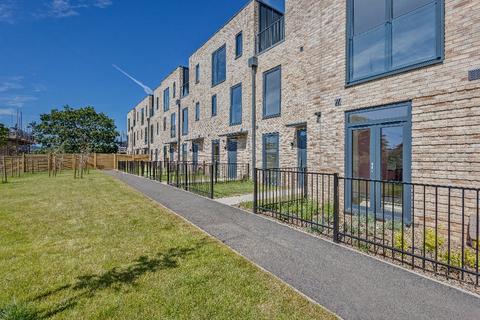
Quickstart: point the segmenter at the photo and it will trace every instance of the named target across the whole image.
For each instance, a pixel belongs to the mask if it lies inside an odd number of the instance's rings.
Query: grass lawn
[[[274,319],[331,319],[335,317],[317,305],[311,303],[291,289],[234,253],[225,246],[202,233],[123,184],[99,172],[92,171],[84,180],[74,180],[69,172],[52,179],[43,174],[29,175],[0,186],[0,226],[0,319],[28,319],[2,316],[1,307],[16,302],[21,310],[24,304],[39,319]]]
[[[214,184],[214,198],[222,198],[229,197],[246,194],[253,193],[254,187],[253,181],[249,180],[240,181],[220,182]]]

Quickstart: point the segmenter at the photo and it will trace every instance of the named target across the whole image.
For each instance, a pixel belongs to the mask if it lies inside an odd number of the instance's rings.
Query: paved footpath
[[[345,319],[480,319],[480,298],[412,273],[402,269],[274,222],[261,216],[247,213],[241,210],[152,181],[131,175],[110,171],[109,174],[116,177],[130,186],[177,213],[235,250],[248,259],[259,265],[320,304]]]

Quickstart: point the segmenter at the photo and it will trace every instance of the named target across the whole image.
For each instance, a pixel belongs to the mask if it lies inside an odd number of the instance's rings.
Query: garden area
[[[2,224],[0,231],[0,272],[3,276],[0,280],[0,319],[191,319],[334,319],[333,315],[309,301],[272,276],[264,272],[220,243],[115,179],[93,169],[84,179],[73,179],[71,173],[65,172],[52,179],[45,173],[29,174],[9,180],[9,184],[0,184],[0,217]]]

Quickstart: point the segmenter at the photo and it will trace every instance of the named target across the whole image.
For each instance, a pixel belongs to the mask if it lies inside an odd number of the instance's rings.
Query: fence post
[[[186,190],[190,189],[188,187],[188,163],[184,163],[184,176],[185,176],[184,180],[185,186],[185,190]]]
[[[180,164],[178,161],[176,164],[176,186],[178,189],[179,185],[179,168]]]
[[[26,160],[26,157],[25,152],[22,157],[22,170],[24,174],[26,171],[26,162],[25,164]]]
[[[115,154],[113,154],[113,163],[114,161],[113,165],[113,169],[115,170],[118,170],[117,157],[117,155]]]
[[[255,215],[257,213],[258,199],[258,188],[257,169],[255,168],[254,167],[253,172],[254,187],[253,200],[253,211]]]
[[[334,174],[333,186],[334,198],[333,219],[333,241],[337,243],[339,242],[339,179],[338,172]]]
[[[97,169],[97,153],[94,153],[94,169]]]
[[[211,164],[210,165],[210,198],[213,199],[214,199],[214,169],[215,165],[213,163]]]
[[[3,178],[3,182],[7,183],[7,172],[6,167],[5,156],[3,156],[2,159],[2,164],[3,170],[2,169],[3,173],[2,171]]]

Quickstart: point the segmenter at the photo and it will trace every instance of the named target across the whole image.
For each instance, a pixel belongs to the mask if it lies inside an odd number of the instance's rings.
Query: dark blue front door
[[[231,179],[236,179],[237,177],[237,140],[231,139],[229,139],[227,143],[228,159],[228,178]]]
[[[199,144],[197,143],[193,143],[192,146],[192,161],[194,165],[198,164],[198,160]]]
[[[306,170],[307,166],[307,130],[305,129],[301,129],[297,130],[297,159],[298,169],[300,172],[304,172]],[[299,180],[299,185],[303,185],[305,181],[305,175],[300,173],[299,177],[298,182]]]

